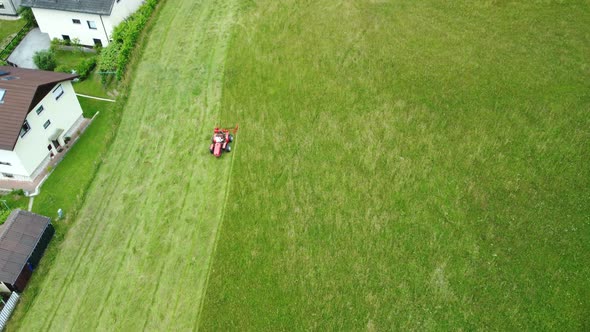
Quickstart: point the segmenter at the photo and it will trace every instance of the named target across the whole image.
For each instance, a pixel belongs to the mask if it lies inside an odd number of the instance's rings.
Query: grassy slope
[[[231,159],[213,160],[207,150],[210,130],[218,119],[221,77],[231,22],[232,9],[227,1],[209,0],[198,4],[190,0],[168,0],[163,6],[147,42],[141,61],[138,65],[118,133],[91,186],[84,204],[52,264],[44,268],[47,276],[36,276],[38,293],[26,293],[10,328],[25,330],[151,330],[183,330],[193,328],[210,256],[220,216]]]
[[[233,169],[230,195],[203,309],[201,327],[205,330],[287,330],[490,329],[509,330],[530,329],[587,330],[590,305],[590,167],[590,80],[590,10],[586,1],[573,1],[566,4],[494,1],[474,5],[472,1],[260,1],[242,1],[247,6],[231,47],[226,66],[223,104],[226,121],[240,121],[240,144]]]

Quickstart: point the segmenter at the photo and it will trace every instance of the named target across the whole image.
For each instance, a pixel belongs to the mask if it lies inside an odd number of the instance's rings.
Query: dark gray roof
[[[38,215],[27,211],[19,210],[14,210],[10,215],[6,221],[0,228],[0,281],[11,284],[14,284],[50,222],[50,218]]]
[[[21,5],[27,7],[49,9],[95,14],[106,15],[110,15],[114,4],[115,0],[23,0]]]

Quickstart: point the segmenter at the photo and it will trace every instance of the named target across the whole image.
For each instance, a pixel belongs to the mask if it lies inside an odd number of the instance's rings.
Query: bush
[[[81,42],[79,38],[74,38],[72,39],[71,40],[70,45],[74,47],[76,51],[82,51],[82,47]]]
[[[103,72],[115,72],[118,80],[122,79],[126,66],[130,59],[131,54],[143,29],[148,21],[159,0],[147,0],[136,12],[118,25],[113,32],[113,40],[108,46],[103,49],[99,63],[99,69]],[[107,78],[104,74],[102,78],[104,84]]]
[[[65,65],[59,65],[53,70],[56,72],[61,72],[70,74],[72,69],[69,66]]]
[[[29,25],[34,26],[32,25],[37,25],[34,15],[31,8],[29,7],[21,7],[20,11],[19,9],[19,14],[21,18],[25,20]]]
[[[61,45],[63,45],[62,40],[57,38],[53,38],[50,43],[50,50],[55,52],[55,51],[59,50]]]
[[[96,53],[100,55],[102,51],[102,45],[99,45],[97,44],[93,46],[93,48],[96,52]]]
[[[92,57],[85,60],[78,65],[75,69],[79,76],[80,80],[85,80],[95,68],[97,62],[96,57]]]
[[[22,189],[14,189],[9,193],[15,198],[20,198],[17,196],[24,196],[25,194],[24,190]]]
[[[0,207],[0,225],[4,223],[10,214],[11,212],[12,211],[4,208],[5,207]]]
[[[54,52],[50,50],[46,50],[48,51],[39,51],[34,54],[33,59],[36,66],[40,69],[44,70],[53,71],[56,67],[57,66]]]

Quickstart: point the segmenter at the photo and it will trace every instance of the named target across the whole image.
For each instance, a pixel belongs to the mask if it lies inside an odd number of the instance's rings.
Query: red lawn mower
[[[230,143],[233,142],[234,136],[230,133],[230,129],[216,128],[214,129],[214,133],[211,140],[212,142],[209,149],[212,154],[216,157],[220,157],[223,151],[227,152],[231,152],[231,148]],[[237,125],[234,131],[234,133],[237,129]]]

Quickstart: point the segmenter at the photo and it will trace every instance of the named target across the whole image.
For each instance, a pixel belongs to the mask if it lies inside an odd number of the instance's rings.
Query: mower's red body
[[[223,151],[227,152],[231,152],[231,148],[230,144],[233,140],[233,136],[228,129],[223,129],[215,128],[214,133],[212,137],[212,142],[210,146],[210,152],[216,157],[220,157]]]

